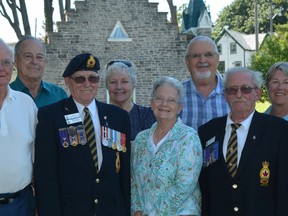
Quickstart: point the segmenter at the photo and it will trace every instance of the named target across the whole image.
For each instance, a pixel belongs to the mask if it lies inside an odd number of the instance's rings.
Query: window
[[[130,38],[129,37],[124,28],[119,20],[118,20],[113,30],[108,39],[108,41],[116,42],[123,41],[129,42],[133,40]]]
[[[230,54],[236,54],[237,53],[237,49],[236,42],[231,42],[230,45]]]
[[[219,63],[218,70],[220,73],[220,74],[224,74],[225,70],[225,61],[220,61]]]
[[[222,55],[222,44],[218,44],[217,47],[217,49],[220,55]]]
[[[234,64],[235,67],[239,67],[242,66],[242,62],[240,61],[235,61]]]

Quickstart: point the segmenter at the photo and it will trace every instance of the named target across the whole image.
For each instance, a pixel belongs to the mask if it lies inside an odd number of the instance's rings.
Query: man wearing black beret
[[[62,75],[71,94],[69,98],[39,109],[38,116],[38,122],[36,130],[35,153],[35,188],[37,209],[39,216],[124,216],[130,215],[130,125],[129,117],[127,112],[115,106],[103,103],[95,99],[99,84],[100,77],[98,73],[100,66],[98,58],[89,53],[84,53],[74,57],[70,62]]]

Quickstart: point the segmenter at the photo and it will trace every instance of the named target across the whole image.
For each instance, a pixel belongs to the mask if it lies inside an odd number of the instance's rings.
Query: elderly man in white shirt
[[[37,121],[37,107],[31,98],[23,93],[12,90],[9,86],[13,69],[13,52],[5,42],[0,38],[0,171],[1,175],[0,180],[0,215],[5,216],[30,216],[35,215],[35,202],[31,186],[32,178],[33,156],[34,147],[35,129]]]

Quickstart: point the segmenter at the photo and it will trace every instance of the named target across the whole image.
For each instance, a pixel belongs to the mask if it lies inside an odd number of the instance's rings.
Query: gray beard
[[[208,79],[211,75],[212,74],[211,71],[201,72],[195,71],[195,74],[196,78],[197,78],[201,80]]]

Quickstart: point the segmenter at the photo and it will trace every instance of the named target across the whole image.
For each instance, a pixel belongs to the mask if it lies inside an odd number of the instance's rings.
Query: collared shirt
[[[240,123],[242,125],[236,130],[237,136],[237,165],[239,165],[240,160],[242,153],[246,140],[249,130],[251,124],[252,118],[255,112],[255,111],[249,115],[245,120]],[[225,159],[226,157],[228,141],[231,135],[231,131],[232,129],[231,124],[235,124],[234,123],[231,119],[229,114],[227,118],[226,126],[225,130],[225,134],[223,144],[223,154]]]
[[[10,85],[11,88],[17,91],[20,91],[24,93],[29,95],[34,101],[35,102],[37,107],[39,108],[56,102],[65,98],[67,98],[67,94],[64,89],[54,84],[42,80],[40,85],[40,89],[35,99],[32,96],[29,90],[17,76],[15,80]]]
[[[93,122],[95,133],[96,145],[97,149],[98,167],[98,171],[100,171],[103,159],[101,143],[101,127],[99,118],[98,113],[98,111],[95,100],[94,100],[86,107],[88,108]],[[84,106],[73,99],[76,105],[81,118],[84,125],[85,110],[84,112],[84,110],[85,106]]]
[[[264,113],[267,114],[271,114],[272,106],[271,104]],[[288,115],[281,117],[287,121],[288,121]]]
[[[12,90],[8,85],[7,90],[7,95],[0,110],[0,183],[0,193],[11,193],[16,192],[22,189],[30,183],[32,179],[32,163],[34,151],[34,145],[35,131],[37,120],[37,107],[30,97],[20,92]]]
[[[196,87],[191,79],[184,81],[183,84],[184,95],[182,103],[182,111],[180,114],[181,119],[186,125],[191,126],[196,130],[198,130],[198,127],[212,119],[216,117],[222,116],[227,114],[230,109],[226,100],[224,96],[224,87],[221,76],[217,71],[216,75],[218,80],[217,85],[213,91],[209,95],[206,99],[201,94],[196,88]]]
[[[151,144],[150,143],[151,148],[151,152],[155,155],[157,152],[162,143],[166,140],[169,135],[171,130],[169,130],[167,134],[157,143],[155,145],[153,138],[153,136],[150,137],[150,142]],[[154,130],[153,135],[155,131],[156,130]]]

